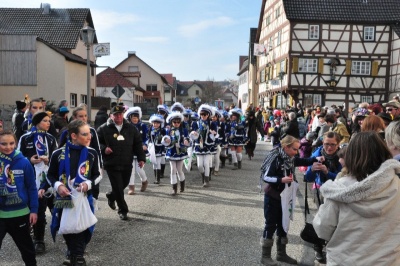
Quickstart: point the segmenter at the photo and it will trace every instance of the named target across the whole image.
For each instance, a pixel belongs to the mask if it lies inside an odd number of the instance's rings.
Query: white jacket
[[[321,192],[325,199],[325,203],[321,205],[313,223],[315,229],[319,237],[329,241],[327,245],[327,265],[349,265],[353,266],[384,265],[400,265],[400,180],[396,173],[400,173],[400,162],[392,159],[384,162],[378,170],[360,182],[354,178],[347,176],[335,181],[328,180],[321,188]]]

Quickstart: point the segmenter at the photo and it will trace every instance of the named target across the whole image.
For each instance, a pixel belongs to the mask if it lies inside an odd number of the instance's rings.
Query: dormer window
[[[373,26],[364,26],[363,34],[363,38],[365,42],[366,41],[370,42],[375,41],[375,27]]]

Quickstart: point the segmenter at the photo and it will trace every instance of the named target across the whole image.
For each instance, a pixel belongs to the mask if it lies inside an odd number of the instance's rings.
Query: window
[[[260,83],[264,83],[265,81],[265,73],[266,69],[264,67],[264,69],[260,71]]]
[[[272,35],[269,39],[268,46],[269,44],[269,50],[270,52],[273,48],[273,40]]]
[[[309,39],[319,39],[319,25],[310,25],[309,28]]]
[[[128,68],[128,72],[138,72],[139,71],[139,67],[137,66],[129,66]]]
[[[277,19],[280,15],[280,7],[278,7],[275,11],[275,16]]]
[[[77,105],[77,94],[73,93],[71,93],[70,96],[70,106],[72,107],[76,107]]]
[[[155,84],[149,84],[151,85],[146,85],[146,91],[157,91],[157,85]]]
[[[300,59],[299,60],[299,72],[308,73],[315,73],[317,72],[318,60],[316,59],[306,59],[302,58]]]
[[[286,60],[282,60],[280,63],[280,67],[279,72],[286,72]]]
[[[304,104],[305,106],[322,105],[322,100],[321,102],[322,96],[319,94],[305,94],[305,100]]]
[[[282,31],[280,31],[276,34],[278,34],[277,37],[277,45],[278,47],[281,43],[281,39]]]
[[[363,95],[365,96],[361,96],[361,102],[366,102],[370,104],[373,102],[372,97],[373,96],[369,96]]]
[[[87,95],[82,95],[81,93],[81,103],[83,103],[87,104]]]
[[[356,75],[370,75],[371,69],[371,62],[369,61],[352,61],[352,63],[351,74]]]
[[[364,29],[364,41],[374,41],[375,39],[375,27],[371,26],[365,26]]]
[[[269,15],[266,17],[266,21],[264,22],[266,22],[266,26],[270,25],[271,17],[271,15]]]
[[[242,103],[247,103],[248,93],[244,93],[242,96]]]
[[[199,90],[197,90],[195,91],[196,95],[199,95]]]

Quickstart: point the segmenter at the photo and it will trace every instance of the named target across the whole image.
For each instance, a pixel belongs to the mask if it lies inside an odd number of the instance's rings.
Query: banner
[[[267,49],[266,45],[262,44],[260,44],[254,43],[254,56],[266,56],[267,54]]]

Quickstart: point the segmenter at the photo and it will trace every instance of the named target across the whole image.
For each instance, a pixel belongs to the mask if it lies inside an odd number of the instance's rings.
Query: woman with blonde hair
[[[300,141],[292,136],[288,135],[281,140],[281,147],[277,146],[268,153],[263,163],[261,171],[260,181],[266,182],[264,200],[264,211],[265,225],[260,242],[262,249],[262,254],[261,263],[264,265],[278,265],[271,259],[271,251],[273,244],[273,237],[276,230],[277,238],[276,244],[277,246],[277,260],[291,264],[297,264],[297,261],[286,254],[286,246],[288,242],[287,233],[283,228],[282,221],[282,217],[281,194],[285,187],[285,183],[289,184],[293,182],[297,182],[294,175],[296,166],[306,166],[311,165],[319,160],[324,161],[323,157],[300,158],[295,156],[300,148]]]

